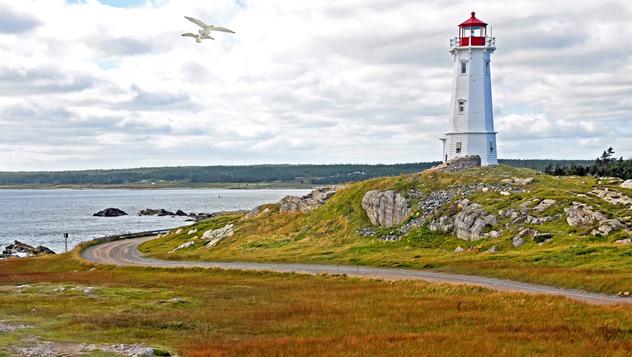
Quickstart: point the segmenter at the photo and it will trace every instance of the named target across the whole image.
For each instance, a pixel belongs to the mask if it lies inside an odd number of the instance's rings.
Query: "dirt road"
[[[389,280],[420,280],[443,283],[476,285],[500,291],[563,296],[572,299],[594,304],[632,304],[632,298],[628,298],[588,292],[578,290],[553,287],[494,278],[457,274],[434,272],[418,270],[385,268],[362,266],[308,264],[239,262],[167,261],[144,257],[137,249],[140,244],[155,237],[140,238],[114,241],[93,246],[83,251],[81,255],[85,259],[95,263],[128,266],[142,266],[171,268],[192,267],[264,271],[284,273],[292,272],[296,273],[317,274],[325,273],[332,274],[344,274],[355,277],[375,278]]]

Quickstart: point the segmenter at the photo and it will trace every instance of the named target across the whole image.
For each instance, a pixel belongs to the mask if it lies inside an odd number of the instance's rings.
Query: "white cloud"
[[[451,80],[451,59],[447,49],[448,39],[456,34],[456,25],[468,17],[471,5],[465,1],[343,0],[334,2],[277,0],[203,2],[186,0],[154,1],[130,8],[114,8],[93,0],[72,4],[59,0],[27,0],[19,2],[0,0],[0,145],[0,170],[132,167],[149,165],[358,162],[404,162],[437,160],[441,154],[438,138],[446,129]],[[632,9],[628,1],[553,2],[518,0],[507,6],[505,1],[493,0],[477,9],[479,16],[493,26],[498,48],[493,58],[494,98],[500,157],[592,157],[611,144],[623,155],[631,156],[632,112],[632,53],[624,44],[632,35],[629,20]],[[179,35],[196,29],[183,15],[198,17],[236,30],[236,35],[218,33],[215,41],[198,44]]]

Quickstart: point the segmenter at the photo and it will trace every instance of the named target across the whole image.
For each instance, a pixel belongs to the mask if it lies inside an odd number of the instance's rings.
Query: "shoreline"
[[[190,184],[167,183],[151,184],[146,184],[140,183],[138,184],[79,184],[57,185],[0,185],[0,190],[56,190],[69,189],[76,190],[99,189],[116,189],[139,190],[179,189],[217,189],[240,190],[267,190],[300,189],[313,189],[322,185],[307,184],[301,183],[212,183]]]

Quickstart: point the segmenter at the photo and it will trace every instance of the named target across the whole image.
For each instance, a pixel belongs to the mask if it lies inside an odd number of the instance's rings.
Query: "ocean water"
[[[56,189],[54,190],[0,190],[0,253],[3,246],[18,240],[34,246],[41,245],[47,246],[57,252],[63,252],[64,248],[63,232],[69,233],[68,245],[70,249],[80,242],[106,235],[172,228],[186,224],[186,217],[158,217],[137,215],[140,210],[146,208],[162,208],[174,212],[179,209],[188,212],[213,212],[231,210],[250,209],[260,204],[275,202],[287,195],[305,195],[309,190],[239,190],[217,189],[176,189],[142,190],[110,189],[105,190],[93,189],[72,190],[68,189]],[[93,217],[92,214],[109,207],[116,207],[126,212],[129,216],[113,217]]]

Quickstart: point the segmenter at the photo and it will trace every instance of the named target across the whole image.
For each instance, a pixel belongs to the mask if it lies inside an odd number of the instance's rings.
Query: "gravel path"
[[[166,261],[142,256],[137,247],[142,243],[156,237],[145,237],[105,243],[90,247],[82,252],[81,257],[94,263],[127,266],[141,266],[170,268],[183,267],[194,267],[262,271],[269,271],[283,273],[303,273],[315,275],[323,273],[334,274],[344,274],[355,277],[377,278],[388,280],[421,280],[441,283],[464,284],[481,286],[500,291],[563,296],[571,299],[594,304],[632,304],[632,298],[614,296],[571,289],[559,288],[495,278],[407,269],[382,268],[361,266],[281,263],[231,262]]]

